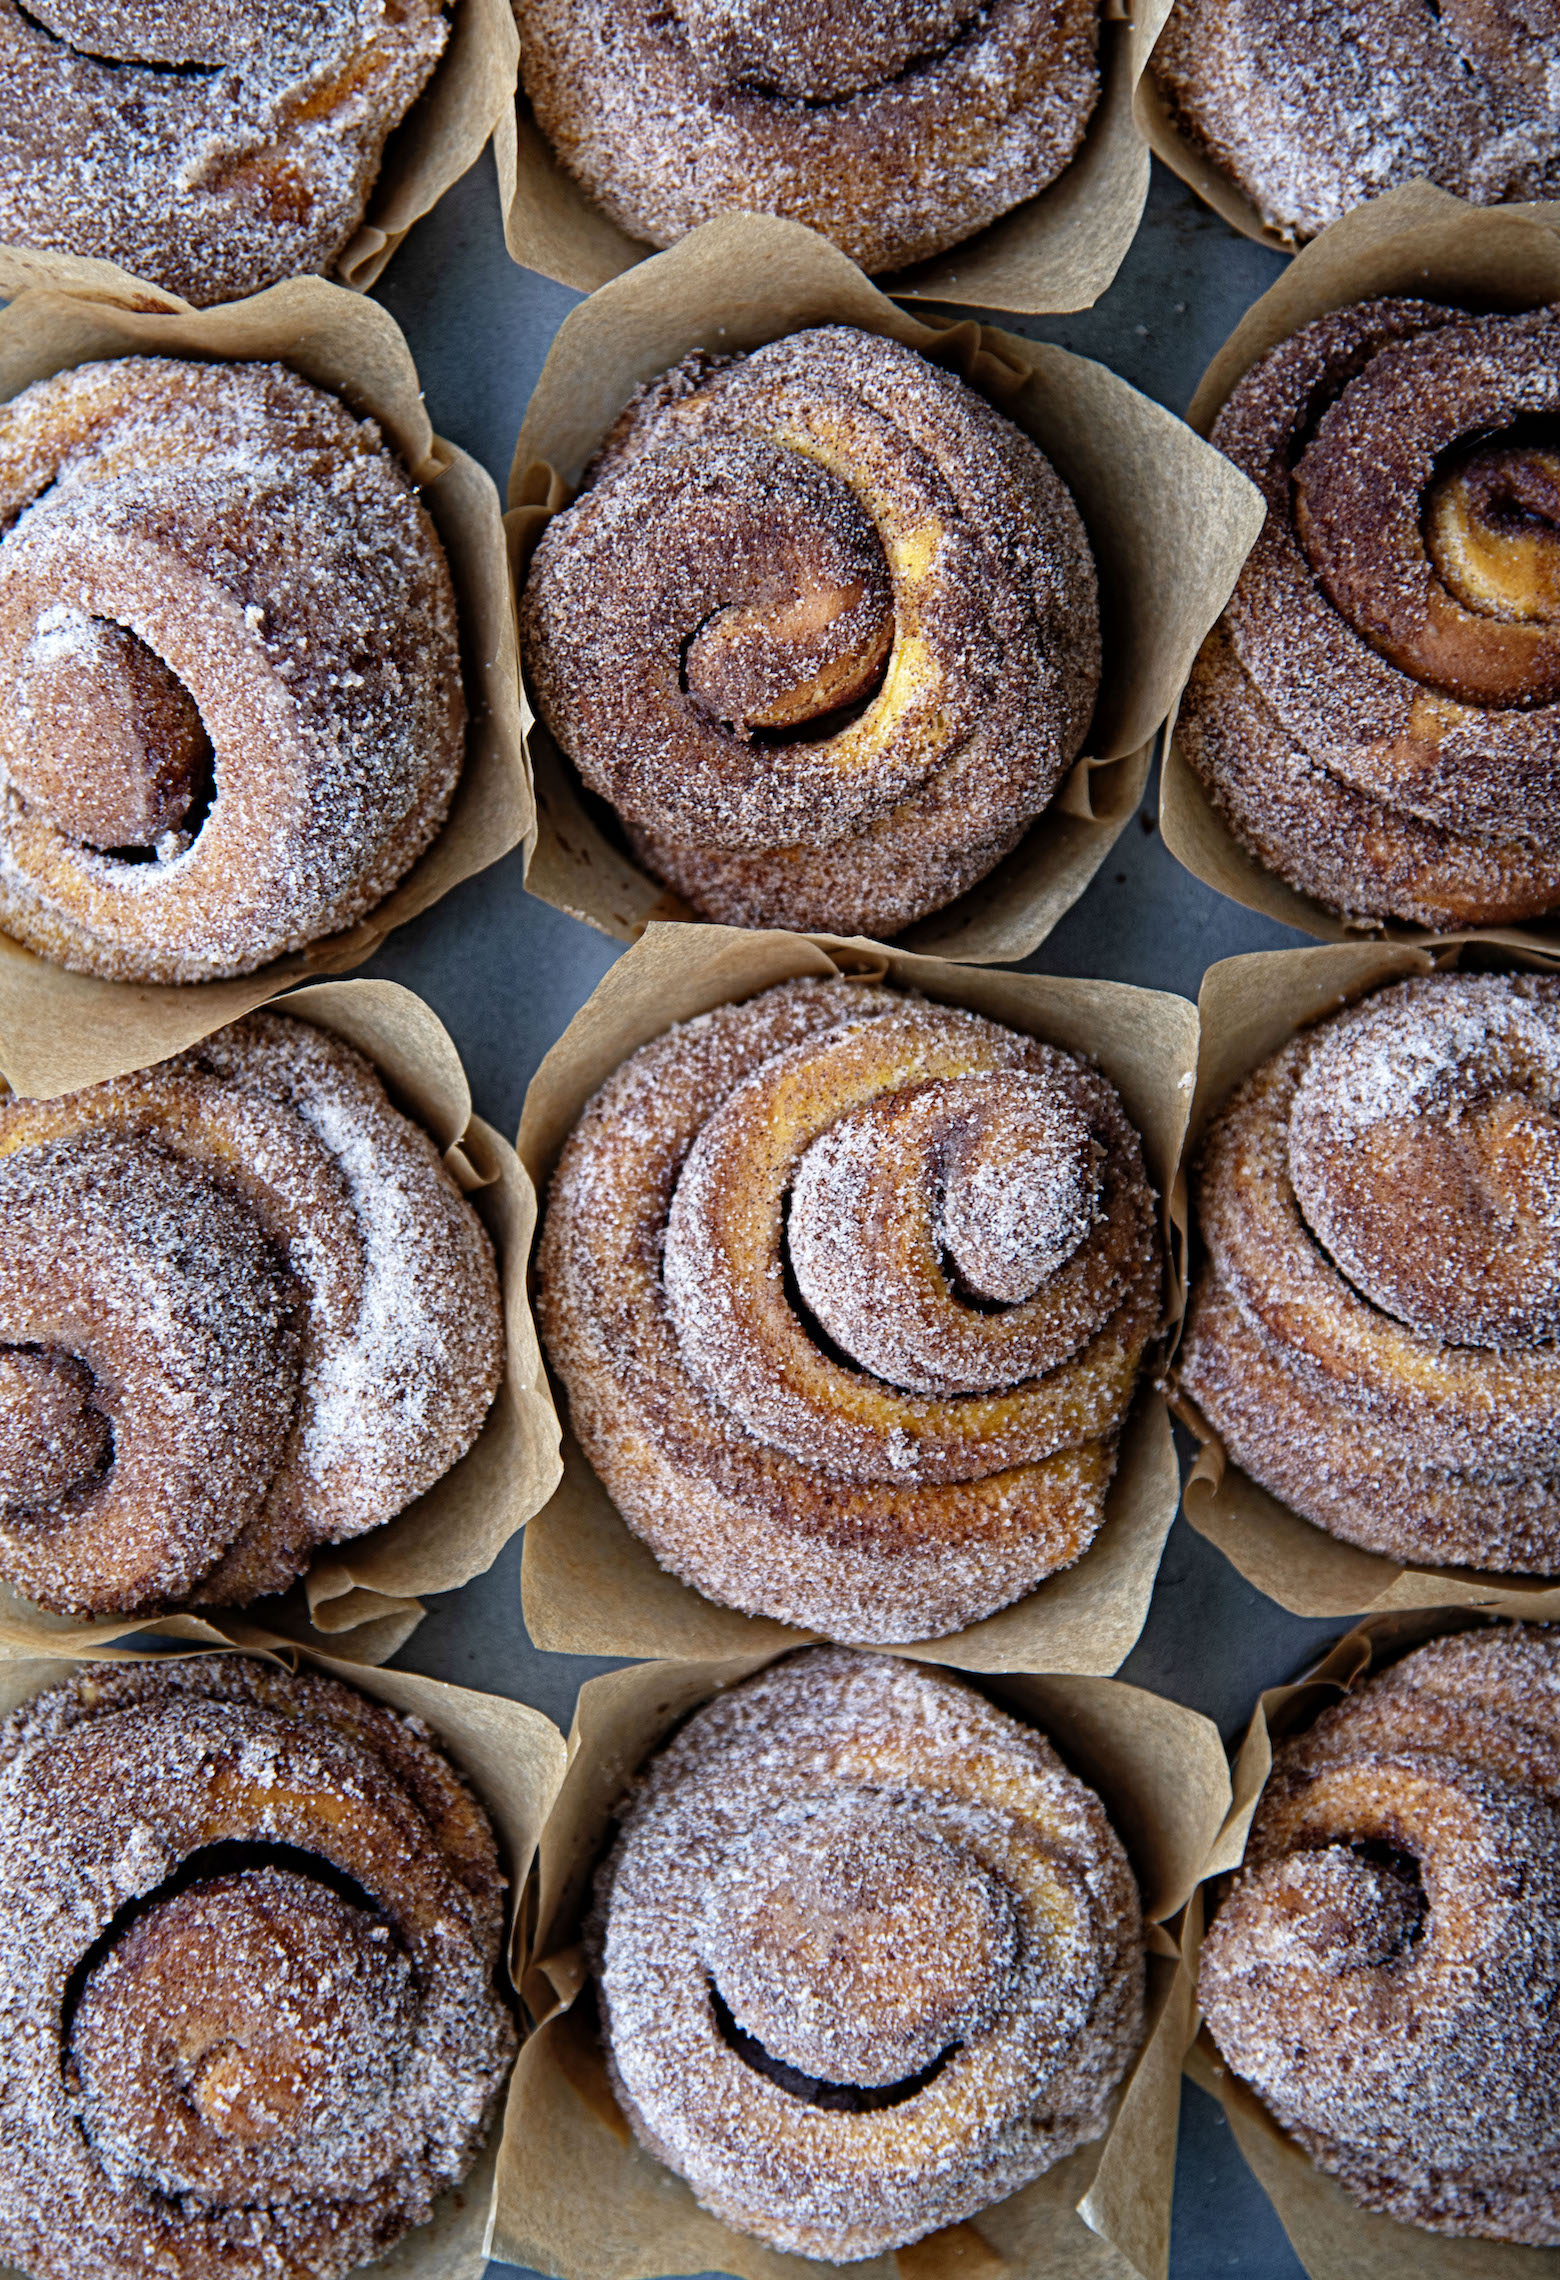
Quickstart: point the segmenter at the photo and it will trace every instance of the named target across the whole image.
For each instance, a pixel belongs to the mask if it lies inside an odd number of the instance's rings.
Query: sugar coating
[[[990,870],[1049,802],[1084,742],[1100,673],[1097,584],[1088,540],[1071,495],[1036,446],[960,380],[891,340],[834,325],[787,336],[735,361],[696,354],[640,390],[612,430],[577,502],[545,528],[520,603],[523,662],[541,714],[590,787],[615,806],[645,864],[706,915],[729,924],[836,928],[885,936],[953,898]],[[790,694],[779,728],[732,700],[736,689]],[[719,675],[707,675],[703,653],[713,631],[724,631]]]
[[[0,1108],[0,1340],[0,1439],[12,1480],[0,1518],[0,1569],[28,1595],[62,1612],[139,1611],[193,1596],[206,1604],[240,1604],[292,1582],[317,1547],[379,1526],[430,1487],[472,1444],[503,1371],[501,1314],[490,1240],[425,1133],[394,1109],[372,1067],[347,1045],[306,1023],[257,1013],[154,1068],[48,1102],[11,1101]],[[15,1356],[65,1361],[74,1370],[72,1430],[107,1423],[109,1436],[62,1464],[55,1413],[41,1414],[36,1384],[17,1380]]]
[[[1180,1383],[1250,1476],[1334,1535],[1401,1559],[1554,1574],[1560,1554],[1560,983],[1531,975],[1438,975],[1391,986],[1297,1037],[1242,1086],[1206,1136],[1197,1178],[1197,1211],[1206,1254],[1178,1367]]]
[[[1250,199],[1264,222],[1293,242],[1313,236],[1352,208],[1420,176],[1479,206],[1552,198],[1560,191],[1560,41],[1551,12],[1516,0],[1428,7],[1413,0],[1179,0],[1153,54],[1152,70],[1179,129]]]
[[[1559,406],[1556,311],[1479,318],[1424,302],[1368,300],[1318,319],[1258,361],[1229,395],[1212,439],[1264,492],[1268,515],[1223,616],[1199,655],[1177,724],[1180,748],[1236,837],[1269,868],[1356,924],[1395,916],[1438,927],[1536,916],[1560,899],[1560,815],[1555,763],[1560,737],[1560,641],[1554,621],[1553,584],[1560,562],[1552,521],[1517,507],[1517,492],[1548,480],[1549,454],[1523,442],[1523,423]],[[1433,508],[1455,518],[1486,591],[1473,588],[1426,534]],[[1487,468],[1492,437],[1502,466]]]
[[[863,13],[829,0],[681,0],[672,8],[528,0],[518,7],[524,90],[565,171],[631,236],[664,246],[727,209],[778,214],[818,229],[869,271],[897,269],[957,243],[1052,182],[1074,156],[1099,98],[1098,0],[894,0]]]
[[[488,1821],[424,1728],[334,1683],[232,1657],[200,1657],[176,1664],[85,1672],[16,1711],[0,1730],[0,2085],[9,2126],[0,2140],[0,2253],[39,2280],[127,2280],[146,2271],[270,2280],[283,2271],[329,2280],[382,2253],[471,2168],[516,2044],[513,2026],[495,1991],[503,1935],[502,1882]],[[98,1949],[78,1989],[72,1975]]]
[[[374,425],[277,364],[214,365],[132,357],[77,367],[22,391],[0,414],[0,925],[50,961],[114,978],[185,982],[244,972],[347,926],[385,897],[431,840],[449,807],[463,756],[465,716],[454,594],[440,543],[413,487]],[[26,702],[43,652],[56,674],[79,656],[75,693],[89,719],[104,691],[96,650],[73,638],[82,621],[126,628],[164,666],[197,712],[213,753],[210,810],[147,845],[104,848],[78,837],[58,803],[44,724]]]
[[[121,0],[106,8],[92,0],[0,0],[0,242],[106,259],[199,306],[246,296],[294,274],[328,270],[360,224],[388,136],[426,84],[447,42],[448,26],[440,0],[229,0],[222,5]]]
[[[1400,1660],[1279,1750],[1253,1822],[1244,1866],[1214,1918],[1202,1956],[1198,1996],[1215,2042],[1305,2151],[1362,2205],[1436,2232],[1554,2247],[1560,2240],[1560,1641],[1547,1630],[1517,1625],[1438,1639]]]
[[[701,1709],[644,1770],[615,1848],[599,1872],[587,1946],[597,1974],[614,2089],[638,2136],[721,2219],[782,2249],[844,2262],[871,2256],[976,2213],[1105,2131],[1113,2095],[1142,2036],[1143,1951],[1139,1902],[1130,1867],[1096,1795],[1065,1771],[1047,1742],[958,1683],[900,1660],[833,1648],[794,1655]],[[743,2034],[760,2025],[797,2055],[827,2058],[833,2078],[811,2080],[768,2048],[736,2048],[716,2009],[717,1997]]]
[[[1110,1084],[1091,1066],[979,1017],[848,980],[790,983],[676,1027],[632,1056],[588,1105],[554,1173],[539,1256],[539,1322],[569,1396],[574,1433],[629,1523],[667,1567],[719,1601],[857,1641],[918,1638],[963,1627],[1079,1557],[1098,1527],[1119,1431],[1160,1306],[1161,1255],[1139,1143]],[[1006,1094],[1010,1072],[1030,1072],[1083,1119],[1099,1192],[1085,1234],[1028,1299],[981,1308],[949,1280],[934,1227],[946,1162],[974,1137],[991,1142],[981,1101]],[[910,1108],[911,1138],[890,1193],[852,1213],[838,1259],[817,1248],[806,1271],[843,1343],[837,1347],[788,1278],[801,1267],[786,1225],[809,1149],[844,1120]],[[852,1291],[876,1275],[876,1313],[897,1317],[894,1356],[861,1341]],[[941,1390],[916,1390],[915,1354],[941,1379]],[[1007,1170],[1020,1178],[1026,1154],[1023,1123]],[[985,1393],[947,1391],[949,1375],[985,1384]],[[895,1380],[872,1365],[913,1356]]]

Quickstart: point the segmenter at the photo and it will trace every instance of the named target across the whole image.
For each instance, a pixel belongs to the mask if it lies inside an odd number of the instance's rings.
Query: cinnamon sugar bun
[[[241,973],[345,928],[382,900],[431,841],[450,804],[463,757],[465,718],[455,601],[442,548],[412,485],[374,426],[278,364],[201,364],[135,355],[65,371],[23,390],[0,414],[0,926],[49,961],[116,979],[188,982]]]
[[[1205,1255],[1178,1367],[1181,1385],[1248,1475],[1334,1536],[1402,1560],[1546,1574],[1560,1571],[1560,980],[1525,975],[1442,974],[1392,985],[1298,1036],[1242,1085],[1207,1135],[1195,1188]]]
[[[548,523],[531,564],[520,608],[524,662],[542,717],[589,787],[617,808],[639,859],[699,911],[723,923],[890,934],[962,893],[1007,854],[1052,797],[1083,744],[1101,670],[1096,577],[1087,538],[1071,496],[1039,449],[958,379],[893,341],[837,325],[793,334],[734,361],[695,355],[639,392],[608,438],[575,505]]]
[[[305,1022],[256,1013],[159,1066],[55,1099],[0,1103],[0,1573],[35,1602],[64,1613],[134,1613],[185,1599],[236,1606],[290,1584],[320,1545],[356,1536],[393,1516],[440,1478],[474,1441],[501,1377],[502,1326],[491,1244],[425,1133],[394,1109],[370,1064],[339,1040]]]
[[[471,2169],[515,2049],[515,2031],[500,1998],[504,1884],[487,1818],[423,1727],[334,1682],[231,1655],[83,1671],[15,1712],[0,1729],[0,2076],[8,2127],[0,2136],[0,2254],[35,2280],[134,2280],[151,2271],[200,2280],[272,2280],[281,2272],[332,2280],[385,2251]]]
[[[1279,1750],[1253,1822],[1244,1866],[1214,1918],[1202,1955],[1199,1997],[1214,2042],[1306,2153],[1364,2206],[1433,2232],[1560,2246],[1560,1641],[1545,1630],[1514,1627],[1439,1638],[1396,1663]]]
[[[650,1764],[599,1879],[587,1946],[596,1967],[614,2090],[641,2143],[682,2176],[716,2217],[783,2250],[845,2263],[878,2254],[974,2214],[1104,2133],[1113,2095],[1142,2036],[1144,1963],[1139,1900],[1129,1863],[1096,1795],[1065,1771],[1046,1740],[947,1677],[901,1661],[833,1648],[794,1655],[710,1702]]]
[[[1234,388],[1213,428],[1213,442],[1264,491],[1268,515],[1223,617],[1195,665],[1176,729],[1181,750],[1236,838],[1268,868],[1354,923],[1394,916],[1435,928],[1534,916],[1560,903],[1560,312],[1478,317],[1424,302],[1378,299],[1326,315],[1262,358]]]
[[[292,275],[329,270],[362,220],[387,138],[429,80],[448,38],[441,0],[100,0],[0,0],[0,243],[106,259],[198,306],[244,297]]]
[[[1544,0],[1299,0],[1178,0],[1153,52],[1151,70],[1179,131],[1254,204],[1263,222],[1291,241],[1312,237],[1352,208],[1421,177],[1479,206],[1554,198],[1560,191],[1560,11]]]
[[[589,1103],[554,1173],[539,1259],[539,1325],[569,1397],[575,1436],[627,1521],[664,1566],[719,1602],[847,1639],[896,1642],[952,1631],[995,1611],[1082,1555],[1097,1531],[1141,1357],[1160,1320],[1161,1250],[1139,1142],[1109,1081],[1082,1060],[970,1014],[843,979],[790,982],[678,1026],[634,1054]]]
[[[662,247],[731,209],[778,215],[816,228],[869,271],[897,269],[950,247],[1049,185],[1075,156],[1099,97],[1099,0],[891,0],[864,13],[828,0],[682,0],[667,9],[594,0],[515,0],[525,93],[565,172],[632,237]]]

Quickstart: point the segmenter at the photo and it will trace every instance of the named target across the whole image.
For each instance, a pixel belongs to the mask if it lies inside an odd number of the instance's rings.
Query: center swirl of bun
[[[982,13],[978,0],[894,0],[870,11],[853,11],[834,0],[679,0],[675,12],[700,75],[711,87],[739,88],[808,103],[837,102],[887,86],[912,67],[942,54]]]

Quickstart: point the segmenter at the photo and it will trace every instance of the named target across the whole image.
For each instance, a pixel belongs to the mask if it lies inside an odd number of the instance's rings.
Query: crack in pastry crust
[[[1560,1803],[1560,1642],[1543,1630],[1516,1626],[1438,1639],[1403,1658],[1279,1749],[1253,1822],[1244,1865],[1215,1916],[1202,1952],[1198,1998],[1216,2044],[1310,2157],[1364,2206],[1432,2231],[1544,2246],[1560,2245]]]
[[[437,0],[150,0],[0,0],[0,243],[109,260],[198,306],[244,297],[295,274],[328,271],[362,220],[387,138],[423,89],[446,46],[449,25]]]
[[[790,1657],[702,1708],[645,1769],[614,1850],[599,1872],[587,1946],[597,1973],[613,2086],[637,2136],[723,2220],[784,2250],[845,2262],[877,2254],[976,2213],[1104,2132],[1113,2095],[1142,2036],[1143,1947],[1138,1897],[1129,1864],[1096,1795],[1064,1770],[1047,1741],[949,1678],[894,1659],[825,1648]]]
[[[1341,1539],[1403,1560],[1547,1574],[1560,1569],[1560,1218],[1560,983],[1543,977],[1444,975],[1394,985],[1296,1038],[1243,1085],[1208,1133],[1197,1177],[1197,1216],[1206,1252],[1177,1369],[1180,1383],[1248,1475]]]
[[[676,1028],[636,1053],[589,1104],[554,1173],[539,1257],[539,1320],[582,1448],[627,1520],[665,1566],[720,1602],[854,1640],[912,1639],[956,1629],[1011,1601],[1081,1555],[1099,1527],[1118,1434],[1161,1303],[1160,1248],[1139,1143],[1109,1082],[1084,1062],[970,1014],[845,981],[789,983]],[[982,1308],[961,1296],[946,1237],[963,1212],[1026,1286],[1022,1297]],[[911,1114],[902,1172],[879,1196],[838,1199],[839,1147],[876,1158],[880,1129]],[[1061,1263],[1033,1137],[1036,1102],[1059,1101],[1078,1163],[1060,1165],[1061,1221],[1073,1246]],[[900,1317],[887,1355],[871,1339],[873,1317]]]
[[[0,2076],[11,2124],[0,2140],[0,2253],[40,2280],[120,2280],[153,2269],[187,2280],[271,2280],[281,2270],[331,2280],[384,2251],[466,2175],[484,2137],[517,2040],[499,1995],[504,1887],[487,1819],[422,1726],[330,1681],[231,1656],[88,1670],[16,1711],[0,1730]]]

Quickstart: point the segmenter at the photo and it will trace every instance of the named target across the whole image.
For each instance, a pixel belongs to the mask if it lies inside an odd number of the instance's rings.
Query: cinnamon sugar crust
[[[1114,2093],[1142,2036],[1143,1947],[1138,1897],[1129,1864],[1096,1795],[1065,1771],[1047,1741],[948,1677],[902,1661],[833,1648],[796,1654],[702,1708],[643,1772],[617,1845],[599,1873],[586,1946],[596,1969],[614,2089],[635,2133],[720,2219],[781,2249],[844,2263],[874,2255],[974,2214],[1104,2133]]]
[[[540,1328],[569,1396],[574,1434],[629,1524],[668,1569],[718,1601],[849,1640],[908,1640],[952,1631],[997,1609],[1080,1556],[1096,1532],[1141,1357],[1158,1324],[1162,1272],[1152,1199],[1137,1140],[1109,1083],[1090,1065],[973,1015],[846,980],[790,983],[679,1026],[633,1055],[586,1108],[554,1175],[538,1259]]]
[[[696,355],[640,391],[613,429],[578,501],[545,528],[520,603],[523,658],[540,713],[588,785],[616,808],[640,859],[702,913],[721,922],[891,934],[962,893],[1007,853],[1054,795],[1086,736],[1100,672],[1097,585],[1087,538],[1070,494],[1035,446],[958,379],[894,342],[837,325],[790,335],[736,361]]]
[[[292,1583],[317,1548],[379,1526],[434,1484],[474,1441],[502,1374],[501,1310],[490,1241],[425,1134],[393,1108],[371,1066],[344,1043],[305,1023],[257,1013],[157,1067],[52,1100],[0,1104],[0,1572],[32,1599],[61,1613],[141,1612],[181,1600],[236,1606]]]
[[[448,41],[448,23],[439,0],[121,0],[0,0],[0,243],[108,260],[198,306],[240,298],[294,275],[328,271],[362,220],[387,138],[426,85]]]
[[[1048,186],[1074,157],[1099,98],[1099,0],[890,0],[865,13],[825,0],[684,0],[659,11],[643,0],[609,8],[605,0],[517,0],[523,83],[539,124],[569,176],[631,236],[663,247],[728,209],[776,214],[814,227],[869,271],[893,270],[945,250]]]
[[[1560,1569],[1560,982],[1537,976],[1440,975],[1397,984],[1301,1034],[1245,1083],[1208,1133],[1197,1177],[1197,1214],[1207,1253],[1178,1366],[1180,1382],[1247,1474],[1339,1538],[1403,1560],[1548,1575]]]
[[[277,364],[203,364],[128,356],[78,367],[27,388],[0,411],[0,926],[51,962],[117,979],[191,982],[244,972],[346,927],[383,899],[432,840],[448,809],[462,763],[466,717],[453,586],[433,524],[376,426]],[[99,787],[84,805],[83,773]]]
[[[1212,440],[1264,491],[1268,516],[1221,621],[1206,640],[1185,694],[1176,734],[1189,764],[1237,839],[1270,868],[1355,924],[1394,916],[1437,927],[1535,917],[1560,900],[1560,463],[1550,431],[1560,419],[1560,323],[1554,310],[1485,318],[1417,301],[1375,300],[1326,315],[1262,358],[1238,383],[1216,421]]]
[[[487,1818],[423,1727],[335,1683],[232,1656],[87,1670],[21,1708],[0,1730],[0,2070],[9,2127],[0,2140],[0,2253],[39,2280],[126,2280],[152,2269],[188,2280],[271,2280],[282,2271],[331,2280],[383,2252],[466,2175],[485,2135],[517,2038],[495,1990],[503,1935],[503,1883]]]
[[[1244,1866],[1216,1914],[1202,1953],[1199,1999],[1215,2042],[1300,2146],[1362,2205],[1434,2232],[1545,2246],[1560,2245],[1560,1935],[1560,1642],[1544,1628],[1515,1626],[1436,1639],[1387,1669],[1275,1753],[1273,1772],[1256,1810]]]
[[[1560,191],[1560,12],[1548,0],[1360,0],[1179,0],[1154,50],[1151,69],[1179,130],[1251,200],[1265,223],[1293,242],[1312,237],[1352,208],[1421,177],[1478,206],[1554,198]]]

